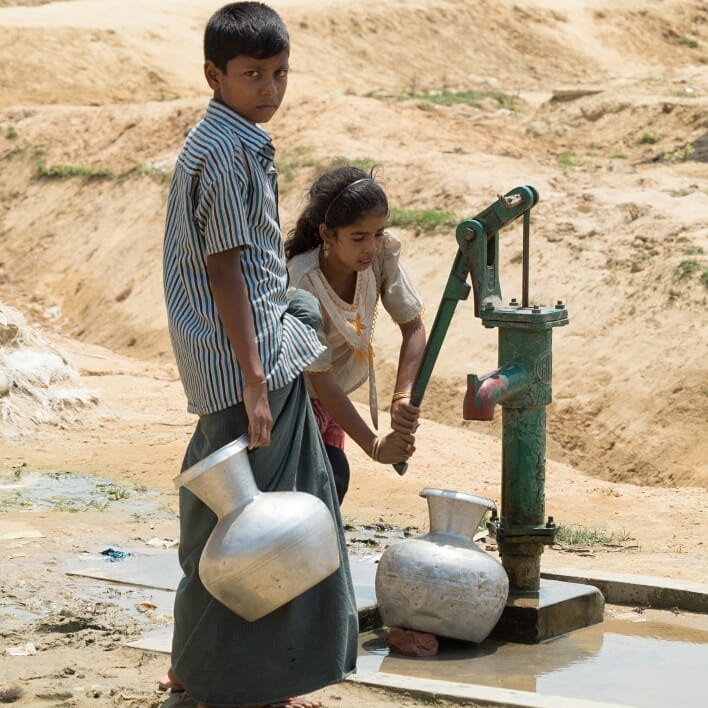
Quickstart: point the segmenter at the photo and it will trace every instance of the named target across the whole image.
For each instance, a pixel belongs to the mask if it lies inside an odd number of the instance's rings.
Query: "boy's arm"
[[[241,267],[240,248],[235,248],[207,256],[207,271],[219,315],[236,358],[245,378],[244,403],[249,423],[249,449],[266,446],[270,443],[272,417],[269,406],[263,368],[256,342],[256,335],[251,305]]]

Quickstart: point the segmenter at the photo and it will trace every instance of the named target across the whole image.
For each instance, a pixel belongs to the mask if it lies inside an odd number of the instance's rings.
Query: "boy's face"
[[[226,72],[222,72],[211,60],[206,61],[204,69],[207,80],[214,93],[214,97],[253,123],[266,123],[271,119],[278,109],[283,99],[287,87],[289,51],[285,50],[279,54],[272,57],[262,59],[241,55],[231,58],[226,67]]]

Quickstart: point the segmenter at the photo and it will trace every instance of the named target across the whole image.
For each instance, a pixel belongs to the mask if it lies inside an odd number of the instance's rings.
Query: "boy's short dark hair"
[[[211,60],[221,71],[226,72],[227,62],[239,55],[244,55],[257,58],[269,58],[289,49],[289,37],[285,24],[275,11],[263,3],[257,2],[234,2],[226,5],[214,13],[207,23],[204,36],[204,52],[205,60]]]

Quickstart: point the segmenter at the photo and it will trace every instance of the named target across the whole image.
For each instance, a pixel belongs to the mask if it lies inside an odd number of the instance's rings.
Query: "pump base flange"
[[[604,610],[604,597],[595,586],[551,580],[542,578],[540,582],[540,590],[533,592],[518,592],[511,587],[507,603],[497,624],[490,634],[491,638],[522,643],[538,643],[586,627],[602,622]]]

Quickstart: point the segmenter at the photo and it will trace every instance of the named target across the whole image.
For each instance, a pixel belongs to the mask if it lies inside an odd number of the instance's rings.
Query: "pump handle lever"
[[[466,282],[469,272],[462,254],[458,251],[429,336],[413,384],[411,394],[411,403],[416,406],[420,406],[425,391],[441,348],[442,342],[451,322],[458,301],[467,299],[472,287]],[[394,468],[401,476],[405,474],[408,466],[406,462],[394,463]]]
[[[528,186],[520,186],[502,195],[498,195],[495,202],[470,220],[464,221],[458,225],[456,233],[458,248],[448,280],[412,388],[411,401],[416,407],[420,405],[458,301],[467,299],[474,286],[475,315],[479,317],[479,307],[486,297],[502,299],[498,280],[497,267],[498,232],[517,218],[523,215],[523,272],[522,295],[525,303],[528,299],[528,266],[530,210],[538,201],[539,195],[535,188]],[[400,462],[393,465],[399,475],[406,474],[408,463]],[[471,287],[467,281],[468,277],[473,282]],[[488,243],[491,237],[494,243]]]

